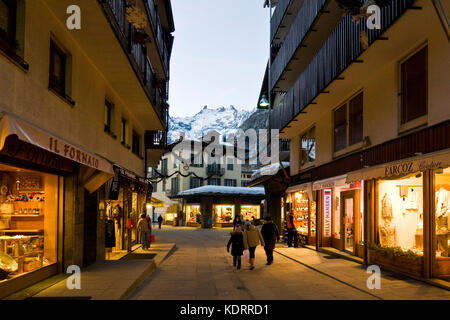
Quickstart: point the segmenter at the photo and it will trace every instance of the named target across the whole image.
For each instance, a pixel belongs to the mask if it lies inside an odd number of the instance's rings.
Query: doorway
[[[97,247],[97,191],[91,194],[85,190],[84,201],[84,236],[83,259],[83,267],[86,267],[96,261]]]
[[[341,192],[340,200],[342,205],[341,206],[341,229],[343,234],[342,239],[342,246],[345,251],[353,255],[360,256],[363,254],[363,250],[361,250],[359,243],[360,239],[359,238],[360,233],[359,231],[360,221],[359,223],[360,216],[359,212],[360,212],[359,190],[352,190],[348,191]]]

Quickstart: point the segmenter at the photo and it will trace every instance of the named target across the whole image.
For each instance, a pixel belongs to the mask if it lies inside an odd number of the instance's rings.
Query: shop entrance
[[[341,219],[342,223],[341,227],[343,232],[342,242],[342,248],[349,253],[359,256],[357,248],[358,238],[357,240],[359,221],[359,217],[358,212],[360,212],[359,207],[359,190],[352,190],[348,191],[341,192],[340,202],[342,203],[341,210]]]
[[[91,194],[85,190],[84,203],[85,201],[84,212],[84,240],[83,263],[83,268],[95,262],[96,261],[97,247],[97,191]]]

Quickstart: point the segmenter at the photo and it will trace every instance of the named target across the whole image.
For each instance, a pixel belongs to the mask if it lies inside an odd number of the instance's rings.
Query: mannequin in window
[[[441,207],[437,208],[436,217],[436,227],[437,247],[438,245],[437,251],[441,251],[441,256],[445,257],[449,257],[448,236],[449,236],[448,227],[448,221],[450,214],[450,210],[441,202]]]
[[[383,221],[382,225],[380,227],[380,244],[384,247],[395,247],[397,243],[397,237],[396,226],[392,222],[393,215],[392,212],[392,205],[391,201],[387,193],[383,196],[382,203],[382,210],[381,214]]]

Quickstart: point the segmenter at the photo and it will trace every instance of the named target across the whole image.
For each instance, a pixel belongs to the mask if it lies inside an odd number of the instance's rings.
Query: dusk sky
[[[172,4],[176,29],[171,63],[170,116],[183,116],[192,115],[199,111],[206,105],[212,108],[233,105],[237,108],[252,109],[256,107],[265,67],[268,58],[269,28],[269,8],[263,8],[263,0],[173,0]]]

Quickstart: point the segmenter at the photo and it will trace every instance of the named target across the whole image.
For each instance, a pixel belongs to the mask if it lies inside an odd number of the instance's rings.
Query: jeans
[[[150,236],[149,232],[141,232],[141,235],[142,249],[146,250],[147,249],[150,247],[150,240],[149,238]]]
[[[255,257],[255,253],[256,247],[249,247],[249,257],[250,259],[254,259]]]
[[[241,266],[241,256],[233,256],[233,266],[236,266],[237,263],[237,267],[240,268]]]
[[[296,247],[298,246],[297,231],[294,229],[288,229],[288,247],[292,247],[292,243],[294,239],[294,247]]]
[[[273,249],[269,247],[264,247],[264,249],[266,253],[267,258],[267,262],[269,263],[273,262]]]

